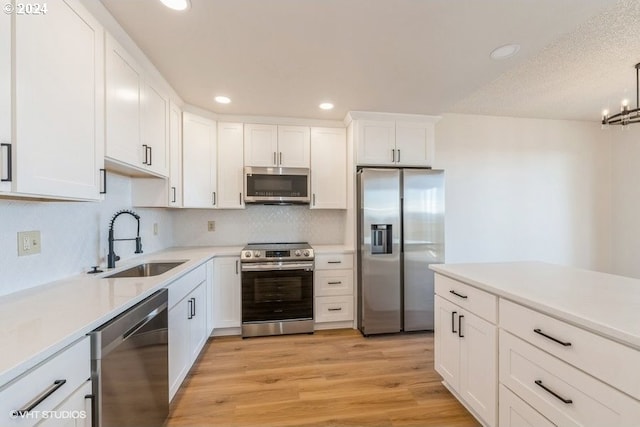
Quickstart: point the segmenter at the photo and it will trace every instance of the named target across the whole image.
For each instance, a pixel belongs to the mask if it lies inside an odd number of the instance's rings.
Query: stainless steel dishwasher
[[[168,317],[167,312],[168,290],[162,289],[116,317],[91,333],[92,371],[93,391],[95,398],[95,405],[93,427],[159,427],[163,425],[169,413],[168,380]]]

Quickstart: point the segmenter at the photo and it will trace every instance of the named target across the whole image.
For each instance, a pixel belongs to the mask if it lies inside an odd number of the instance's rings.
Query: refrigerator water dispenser
[[[392,254],[392,224],[371,224],[371,254]]]

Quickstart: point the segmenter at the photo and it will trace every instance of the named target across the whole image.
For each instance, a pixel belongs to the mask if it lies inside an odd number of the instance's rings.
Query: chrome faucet
[[[116,261],[120,260],[120,257],[115,254],[114,249],[114,241],[120,241],[135,240],[136,249],[135,252],[136,254],[143,253],[142,249],[140,233],[140,216],[134,212],[129,210],[121,210],[115,214],[111,220],[109,230],[108,236],[108,240],[109,250],[107,258],[107,268],[114,268]],[[133,216],[137,221],[137,236],[134,238],[114,239],[114,224],[116,219],[123,214],[128,214]]]

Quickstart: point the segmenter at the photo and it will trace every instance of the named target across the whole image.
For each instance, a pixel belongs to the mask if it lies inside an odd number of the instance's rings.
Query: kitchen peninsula
[[[640,364],[640,323],[637,316],[640,303],[640,280],[540,262],[514,262],[510,263],[447,264],[430,266],[436,273],[435,368],[444,379],[443,383],[485,425],[516,426],[526,421],[533,425],[636,425],[640,415],[640,371],[634,368]]]

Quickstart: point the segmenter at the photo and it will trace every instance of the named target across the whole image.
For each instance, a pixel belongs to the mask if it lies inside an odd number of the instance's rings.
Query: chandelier
[[[602,126],[613,125],[620,125],[625,126],[634,123],[640,123],[640,103],[639,90],[638,90],[640,82],[640,63],[635,65],[636,73],[636,109],[629,109],[629,101],[626,99],[622,101],[621,112],[610,116],[608,110],[603,111],[602,120]]]

